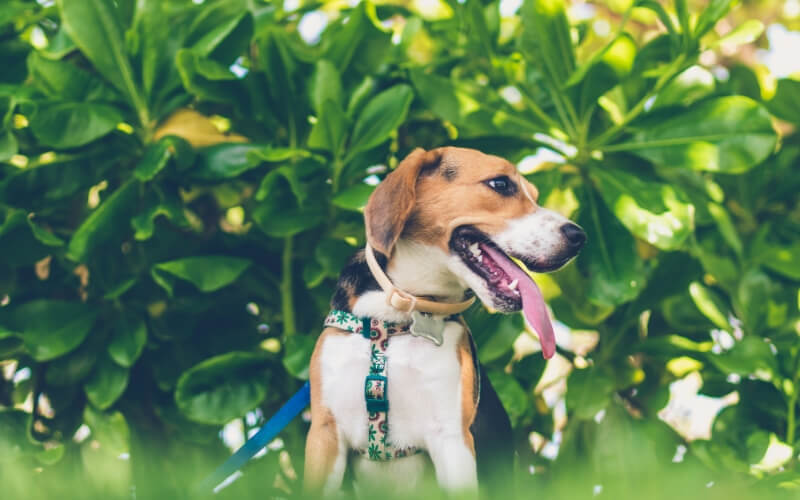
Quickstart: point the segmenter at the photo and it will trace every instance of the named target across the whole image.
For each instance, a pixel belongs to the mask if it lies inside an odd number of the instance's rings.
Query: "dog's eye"
[[[486,185],[498,193],[505,196],[510,196],[514,194],[516,190],[516,185],[506,176],[500,176],[486,181],[485,182]]]

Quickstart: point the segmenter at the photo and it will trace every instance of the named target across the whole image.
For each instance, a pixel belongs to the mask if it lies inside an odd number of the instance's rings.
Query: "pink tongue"
[[[517,288],[521,295],[524,315],[528,323],[539,335],[544,359],[550,359],[555,354],[555,338],[553,328],[540,290],[530,276],[505,255],[491,247],[484,245],[480,245],[481,250],[487,252],[496,263],[513,279],[519,280]]]

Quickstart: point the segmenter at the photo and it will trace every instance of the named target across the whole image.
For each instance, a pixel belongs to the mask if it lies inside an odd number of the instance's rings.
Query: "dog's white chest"
[[[458,346],[464,334],[463,326],[455,322],[447,322],[444,331],[444,342],[440,347],[427,340],[409,335],[391,336],[386,354],[387,364],[387,393],[389,404],[388,420],[389,426],[388,438],[392,445],[399,447],[413,446],[426,449],[429,440],[448,431],[462,433],[461,406],[461,370],[458,354]],[[370,364],[370,342],[359,335],[351,334],[344,336],[331,336],[325,339],[321,353],[322,403],[333,412],[339,433],[349,448],[364,449],[367,445],[367,417],[364,387]]]

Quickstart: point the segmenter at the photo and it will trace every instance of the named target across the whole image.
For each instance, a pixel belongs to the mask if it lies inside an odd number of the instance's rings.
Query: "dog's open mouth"
[[[505,312],[515,311],[522,309],[527,322],[539,335],[544,358],[549,359],[555,352],[555,341],[553,329],[541,292],[530,276],[484,234],[468,225],[455,230],[450,242],[451,248],[473,272],[484,280],[489,290]]]

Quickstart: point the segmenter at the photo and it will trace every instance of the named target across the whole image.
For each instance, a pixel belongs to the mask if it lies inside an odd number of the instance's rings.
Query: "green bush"
[[[760,22],[747,22],[721,40],[714,28],[736,2],[716,0],[691,13],[685,0],[666,5],[648,0],[632,2],[605,41],[592,34],[587,21],[570,25],[561,0],[526,0],[517,16],[501,18],[498,1],[435,1],[436,12],[411,2],[361,2],[353,8],[304,2],[294,12],[261,0],[75,0],[9,0],[0,10],[0,486],[4,496],[94,496],[181,497],[229,453],[218,437],[221,426],[258,407],[268,417],[300,386],[340,267],[365,240],[361,210],[377,179],[413,148],[452,144],[473,147],[519,162],[545,148],[561,158],[524,172],[540,189],[542,203],[569,215],[584,227],[590,239],[576,261],[553,275],[537,276],[556,318],[583,338],[597,336],[596,348],[558,348],[566,382],[566,418],[544,400],[540,386],[546,363],[519,346],[525,338],[520,317],[492,315],[476,305],[468,314],[483,361],[513,421],[518,455],[518,490],[590,497],[596,484],[610,498],[683,491],[700,495],[800,487],[797,389],[800,375],[800,203],[799,83],[780,79],[773,97],[750,67],[734,64],[722,80],[698,62],[700,54],[719,45],[753,41],[760,33]],[[700,376],[705,396],[738,395],[738,401],[717,415],[710,438],[686,442],[657,416],[669,397],[669,384],[691,373]],[[279,495],[297,491],[306,423],[298,419],[282,434],[283,449],[251,463],[231,496]],[[320,8],[332,19],[315,43],[304,42],[297,28],[305,13]],[[530,445],[531,431],[549,439],[563,437],[555,460]],[[780,449],[792,451],[776,466],[761,463],[767,448]],[[678,444],[687,447],[684,462],[671,463]]]

